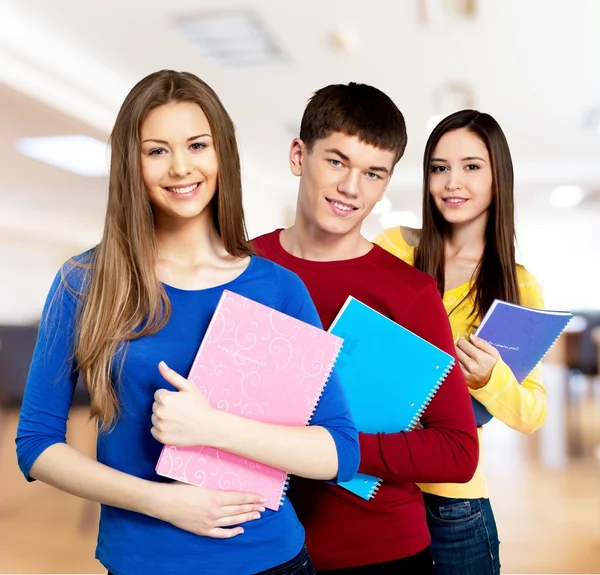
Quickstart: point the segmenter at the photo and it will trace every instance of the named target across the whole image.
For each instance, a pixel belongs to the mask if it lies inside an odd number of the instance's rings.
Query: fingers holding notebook
[[[155,393],[151,419],[152,426],[151,432],[155,439],[164,444],[179,446],[211,445],[211,441],[218,427],[219,412],[211,406],[208,401],[193,383],[170,368],[163,361],[159,365],[159,371],[166,382],[172,385],[178,391],[169,391],[165,389],[159,389]]]

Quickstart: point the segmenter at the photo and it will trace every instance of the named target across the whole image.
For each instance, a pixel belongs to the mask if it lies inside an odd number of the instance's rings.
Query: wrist
[[[210,446],[216,448],[235,453],[236,423],[240,421],[240,417],[215,408],[211,418],[211,425],[212,429]]]
[[[166,484],[152,481],[144,480],[144,486],[139,490],[140,498],[140,512],[156,519],[165,520],[163,509],[169,508],[166,502]]]

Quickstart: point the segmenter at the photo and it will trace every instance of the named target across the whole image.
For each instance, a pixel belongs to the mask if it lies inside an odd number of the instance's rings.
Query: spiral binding
[[[282,485],[282,488],[281,493],[279,499],[279,506],[283,505],[286,493],[288,488],[289,488],[290,476],[289,474],[286,474],[286,478]]]
[[[557,341],[567,328],[571,322],[573,318],[572,314],[571,316],[565,325],[557,336],[552,342],[546,350],[537,364],[533,367],[531,371],[527,376],[527,377],[536,369],[542,364],[543,360],[547,354]]]
[[[382,478],[378,478],[378,480],[372,487],[368,494],[367,500],[371,500],[377,493],[383,482]]]
[[[439,389],[439,388],[453,367],[455,363],[454,358],[452,358],[451,361],[436,383],[434,387],[424,401],[413,418],[410,422],[407,428],[408,431],[412,430],[416,425],[419,421],[423,413]]]
[[[326,385],[330,377],[338,357],[340,353],[343,346],[343,341],[339,347],[337,352],[330,365],[329,365],[322,382],[318,393],[309,411],[307,418],[304,422],[304,425],[308,425],[313,416],[323,393]]]
[[[343,344],[341,343],[337,353],[333,359],[332,363],[329,365],[322,382],[320,388],[310,409],[306,419],[303,425],[308,425],[314,414],[325,388],[340,352]],[[283,505],[287,489],[289,488],[290,476],[286,473],[286,478],[282,485],[279,506]],[[374,489],[375,491],[379,486]]]

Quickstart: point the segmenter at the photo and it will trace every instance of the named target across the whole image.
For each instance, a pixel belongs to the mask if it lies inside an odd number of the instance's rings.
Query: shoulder
[[[78,300],[87,290],[93,271],[96,252],[96,248],[92,248],[88,250],[72,257],[62,265],[56,276],[54,284],[56,291],[63,289]]]
[[[258,256],[269,257],[269,255],[279,243],[279,235],[282,229],[277,229],[269,233],[261,235],[251,240],[252,247]]]
[[[290,290],[296,291],[299,289],[306,290],[303,282],[297,274],[290,270],[266,257],[258,255],[253,256],[253,275],[254,279],[260,279],[265,282],[271,284],[275,283],[281,293]]]
[[[71,258],[63,264],[56,274],[48,293],[42,314],[42,321],[57,322],[71,321],[76,316],[76,311],[82,302],[87,292],[92,271],[95,249],[91,249]]]
[[[410,295],[417,297],[424,291],[432,290],[437,291],[435,280],[428,274],[413,267],[412,262],[398,257],[390,251],[386,250],[381,246],[375,245],[374,250],[377,250],[376,256],[379,264],[379,269],[377,281],[386,283],[389,287],[390,292],[392,292],[399,298],[404,298]],[[369,281],[373,281],[372,277]]]
[[[321,327],[317,313],[307,288],[302,280],[297,274],[282,266],[268,259],[255,255],[253,255],[253,273],[249,279],[251,284],[247,294],[250,298],[276,310],[316,326]]]
[[[518,264],[516,269],[517,273],[517,279],[521,296],[522,304],[529,307],[543,307],[543,291],[541,285],[533,275],[522,265]]]
[[[374,243],[378,244],[384,249],[401,259],[412,265],[414,261],[414,252],[419,240],[419,235],[420,231],[412,228],[400,227],[393,227],[385,230],[374,239]]]

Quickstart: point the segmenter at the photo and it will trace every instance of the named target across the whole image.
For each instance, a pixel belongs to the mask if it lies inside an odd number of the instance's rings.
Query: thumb
[[[161,361],[158,366],[159,371],[163,378],[179,391],[184,391],[193,392],[198,390],[193,383],[176,372],[172,369],[168,367],[164,361]]]

